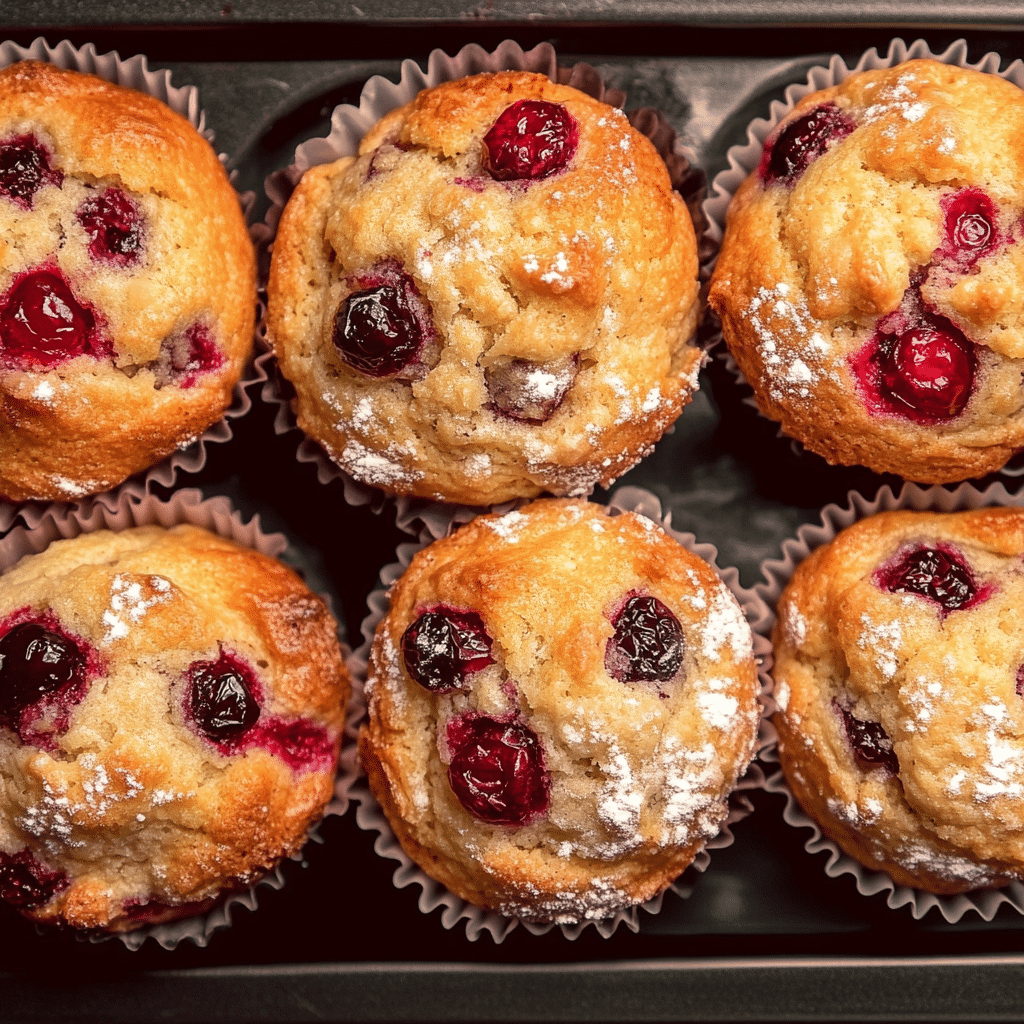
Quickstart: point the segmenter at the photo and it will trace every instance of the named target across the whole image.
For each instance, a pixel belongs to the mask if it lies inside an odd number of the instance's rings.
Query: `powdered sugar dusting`
[[[106,630],[102,643],[108,644],[128,636],[131,626],[139,623],[151,607],[170,600],[172,586],[167,579],[158,575],[136,576],[116,574],[111,581],[109,605],[101,617]]]

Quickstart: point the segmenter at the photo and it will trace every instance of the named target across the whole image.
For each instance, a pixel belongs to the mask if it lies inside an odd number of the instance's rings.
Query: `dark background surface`
[[[1024,1015],[1024,916],[1004,907],[990,924],[972,914],[950,926],[934,911],[921,920],[856,891],[852,877],[827,878],[822,857],[804,852],[805,835],[782,823],[780,798],[760,792],[752,815],[737,825],[735,845],[717,852],[688,899],[669,893],[659,916],[643,914],[638,934],[621,927],[609,940],[589,929],[577,940],[516,930],[500,945],[486,936],[475,942],[417,908],[418,887],[394,888],[394,863],[379,858],[352,814],[326,821],[302,863],[286,863],[283,891],[260,890],[258,911],[236,910],[232,928],[216,933],[207,948],[160,949],[152,940],[133,953],[116,940],[93,943],[66,934],[40,933],[7,907],[0,908],[0,1021],[633,1020],[1017,1019]],[[891,23],[891,4],[573,3],[574,23],[565,4],[491,3],[469,7],[398,0],[372,6],[314,3],[68,3],[0,5],[0,36],[27,45],[37,36],[149,56],[151,66],[171,68],[174,85],[197,85],[208,123],[243,187],[261,192],[264,175],[289,163],[299,140],[326,133],[334,104],[356,101],[369,74],[397,77],[403,57],[422,63],[435,45],[451,52],[472,41],[492,50],[504,38],[554,44],[564,65],[585,59],[628,95],[627,106],[658,105],[713,178],[747,125],[811,65],[838,51],[851,63],[870,45],[885,51],[892,37],[926,38],[936,53],[961,36],[968,40],[970,61],[995,50],[1005,63],[1024,55],[1014,4],[900,6],[901,25]],[[622,480],[657,492],[679,528],[717,545],[720,565],[735,565],[747,587],[758,581],[760,561],[779,555],[781,541],[854,488],[870,496],[893,478],[833,467],[796,449],[753,411],[718,361],[704,369],[700,393],[653,455]],[[231,496],[245,512],[259,512],[266,528],[284,530],[315,585],[322,581],[334,592],[355,646],[367,596],[402,539],[390,501],[379,511],[346,505],[340,483],[320,485],[312,466],[295,462],[298,433],[273,434],[273,411],[253,394],[255,405],[226,444],[210,446],[204,472],[177,483]]]

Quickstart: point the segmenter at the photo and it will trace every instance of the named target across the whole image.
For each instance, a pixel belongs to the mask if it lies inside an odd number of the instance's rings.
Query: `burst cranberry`
[[[402,638],[402,652],[408,674],[422,686],[436,693],[444,693],[463,688],[468,675],[495,663],[491,653],[491,640],[478,613],[439,607],[421,615],[407,628]]]
[[[0,194],[24,209],[31,209],[37,192],[46,184],[53,184],[60,187],[64,174],[51,166],[49,150],[33,135],[25,134],[7,138],[0,142]]]
[[[486,368],[485,379],[494,411],[513,419],[532,424],[545,423],[560,407],[574,380],[578,365],[578,357],[573,356],[548,363],[539,363],[523,359],[515,359]]]
[[[899,774],[899,763],[891,740],[881,723],[856,718],[849,709],[837,704],[848,737],[853,749],[856,761],[862,770],[869,771],[878,767],[883,767],[894,775]]]
[[[996,225],[997,213],[994,202],[980,189],[971,187],[962,189],[943,198],[941,204],[944,215],[944,240],[936,254],[936,258],[952,260],[960,270],[966,270],[981,258],[995,249],[1001,243],[1000,234]]]
[[[834,104],[828,103],[815,108],[803,116],[782,124],[776,134],[767,140],[759,168],[760,179],[767,184],[777,181],[787,184],[793,183],[815,159],[822,155],[832,145],[854,131],[856,124]]]
[[[484,138],[483,164],[487,172],[496,180],[539,180],[564,169],[575,152],[578,139],[578,128],[575,120],[562,104],[536,100],[520,100],[504,110]]]
[[[30,909],[43,906],[71,884],[63,871],[54,871],[46,868],[25,848],[14,855],[0,853],[0,897],[17,908]]]
[[[977,586],[967,565],[956,551],[948,548],[921,546],[905,551],[894,563],[883,568],[876,575],[877,584],[890,592],[916,594],[937,603],[947,612],[967,607],[985,594]]]
[[[255,687],[249,668],[236,659],[223,652],[216,661],[196,662],[189,666],[186,675],[188,686],[186,701],[187,712],[206,736],[215,741],[232,740],[250,730],[260,717],[260,706],[254,694]]]
[[[9,630],[0,640],[0,723],[17,729],[24,711],[46,698],[80,686],[84,680],[86,665],[85,656],[70,639],[48,629],[36,622],[22,622]]]
[[[634,595],[629,598],[613,620],[614,632],[606,647],[605,664],[607,671],[616,679],[623,682],[654,681],[666,682],[676,675],[682,663],[684,651],[684,640],[678,619],[663,603],[653,596]]]
[[[346,364],[366,375],[375,378],[417,374],[426,344],[435,336],[428,308],[412,279],[390,261],[373,271],[356,279],[357,288],[343,300],[335,315],[331,339]]]
[[[109,188],[104,191],[85,200],[77,210],[77,218],[89,238],[89,251],[94,260],[120,267],[132,266],[140,262],[142,245],[142,222],[140,210],[133,199],[120,189]]]
[[[549,801],[550,779],[545,767],[541,746],[536,734],[523,723],[470,712],[449,721],[446,730],[446,738],[451,757],[449,768],[449,782],[460,803],[473,815],[490,824],[516,826],[526,825],[546,813]]]
[[[8,361],[18,365],[48,367],[84,354],[99,358],[110,355],[110,345],[99,337],[95,318],[91,310],[78,301],[60,271],[54,267],[29,272],[19,277],[2,301],[0,308],[0,354]]]
[[[165,339],[162,346],[161,363],[166,379],[181,388],[192,388],[201,376],[219,369],[223,365],[224,357],[207,327],[201,323],[194,323],[183,332]]]

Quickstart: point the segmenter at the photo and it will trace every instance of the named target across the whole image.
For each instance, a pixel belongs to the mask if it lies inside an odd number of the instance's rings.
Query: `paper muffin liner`
[[[807,524],[799,528],[795,537],[782,542],[783,558],[764,561],[762,571],[765,581],[753,587],[768,610],[769,620],[763,624],[763,634],[769,638],[775,623],[778,599],[799,563],[818,547],[833,540],[842,529],[879,512],[900,509],[952,512],[995,506],[1024,508],[1024,492],[1011,493],[998,481],[981,490],[966,482],[951,490],[940,486],[926,487],[906,482],[897,494],[888,486],[883,486],[872,500],[855,491],[849,492],[846,505],[830,504],[821,510],[821,525]],[[825,873],[833,879],[845,874],[853,875],[857,889],[863,895],[885,894],[889,908],[908,906],[913,917],[919,920],[934,907],[951,924],[972,912],[989,922],[1004,903],[1024,914],[1024,884],[1015,881],[1002,888],[982,889],[946,897],[897,883],[885,872],[868,868],[842,851],[836,843],[824,836],[816,822],[805,813],[790,790],[781,768],[777,768],[768,778],[764,789],[787,798],[783,816],[788,824],[812,832],[804,847],[810,854],[828,852]],[[769,646],[766,698],[771,712],[777,710],[771,673],[773,665]],[[760,755],[765,763],[778,763],[777,742],[772,742]]]
[[[428,875],[406,854],[362,773],[350,794],[356,805],[356,822],[364,830],[378,833],[373,847],[380,856],[399,862],[392,877],[396,889],[415,884],[422,889],[417,905],[424,915],[440,909],[442,926],[451,930],[463,922],[468,940],[475,941],[486,934],[499,944],[519,925],[536,936],[558,928],[566,939],[575,940],[590,926],[607,939],[621,926],[637,933],[641,922],[640,912],[659,914],[667,890],[686,899],[711,861],[710,851],[727,847],[735,841],[731,828],[753,810],[748,794],[765,787],[765,775],[759,763],[760,753],[774,745],[777,736],[768,716],[773,707],[764,696],[770,681],[766,671],[771,651],[769,636],[772,617],[770,608],[756,592],[741,586],[737,569],[716,566],[717,548],[711,544],[698,542],[692,534],[673,531],[657,496],[639,487],[627,486],[617,489],[606,505],[612,513],[636,512],[659,524],[684,547],[710,565],[736,598],[752,630],[754,654],[760,682],[762,712],[755,749],[750,762],[728,798],[728,814],[718,834],[707,842],[689,866],[670,886],[646,902],[626,908],[609,917],[569,924],[531,922],[482,909],[457,896]],[[368,596],[369,611],[361,626],[363,642],[352,654],[354,685],[353,704],[357,705],[360,720],[367,710],[364,687],[375,630],[389,609],[388,591],[408,567],[415,553],[447,534],[424,525],[418,540],[398,546],[397,561],[380,570],[380,586]]]
[[[98,55],[92,42],[77,48],[66,39],[52,46],[40,36],[27,48],[6,40],[0,44],[0,68],[31,59],[55,65],[63,69],[95,75],[115,84],[142,92],[161,101],[187,120],[213,147],[215,135],[206,125],[197,87],[172,85],[170,70],[149,70],[147,57],[142,54],[123,59],[116,51]],[[245,415],[252,405],[247,389],[265,380],[265,370],[251,357],[233,391],[231,402],[222,417],[198,436],[148,469],[129,477],[131,482],[141,484],[143,493],[152,483],[168,488],[174,486],[179,473],[196,473],[206,465],[206,445],[230,441],[233,435],[231,421]],[[0,498],[0,536],[12,525],[19,510],[36,521],[50,503],[43,501],[12,503]],[[250,191],[238,195],[245,219],[249,223],[256,195]],[[258,235],[255,226],[250,226],[250,233],[255,245]],[[227,164],[228,154],[221,153],[217,155],[222,164]]]
[[[270,557],[285,561],[302,575],[301,559],[291,558],[288,540],[283,533],[263,531],[258,514],[247,521],[223,495],[205,499],[198,489],[181,489],[165,499],[128,487],[89,498],[75,506],[53,503],[36,517],[31,527],[17,525],[0,540],[0,577],[24,556],[44,551],[52,542],[102,530],[118,531],[144,525],[158,525],[166,528],[185,523],[203,528]],[[205,913],[192,917],[146,926],[123,933],[89,933],[78,936],[93,943],[118,939],[129,949],[137,950],[150,938],[166,949],[173,949],[184,940],[205,947],[215,932],[230,925],[235,907],[256,910],[258,903],[257,891],[264,886],[280,890],[286,882],[280,864],[245,891],[228,894]],[[358,775],[355,741],[360,715],[355,703],[349,702],[333,796],[325,808],[323,817],[344,815],[348,811],[351,789]],[[349,646],[342,642],[342,650],[351,674],[355,671]],[[320,841],[316,824],[303,844]],[[53,930],[40,923],[36,928],[43,936]],[[301,848],[290,859],[302,861]],[[331,606],[331,595],[320,594]]]
[[[363,88],[358,107],[346,103],[333,109],[330,134],[298,145],[293,164],[268,176],[264,189],[271,202],[260,237],[260,278],[265,286],[269,265],[269,252],[283,208],[306,169],[357,153],[362,136],[387,113],[411,101],[422,90],[444,82],[479,73],[516,69],[540,73],[619,109],[627,99],[624,92],[607,88],[599,73],[587,63],[559,68],[555,49],[547,42],[525,51],[513,40],[505,40],[490,54],[477,44],[469,44],[452,56],[437,48],[430,53],[425,71],[410,58],[402,62],[400,80],[396,83],[380,75],[371,77]],[[650,107],[626,112],[632,126],[650,139],[668,167],[673,186],[681,194],[693,218],[698,245],[705,236],[706,219],[703,205],[707,180],[697,163],[695,151],[683,145],[663,114]],[[320,484],[341,480],[347,504],[368,506],[379,513],[390,498],[386,492],[357,480],[336,465],[318,443],[305,435],[298,445],[297,459],[315,465]],[[426,499],[397,496],[397,525],[414,535],[421,526],[465,522],[484,510],[478,507],[432,502]],[[262,353],[257,361],[267,380],[262,389],[262,400],[277,407],[274,428],[279,435],[298,428],[291,406],[292,386],[277,373],[264,320],[256,329]],[[511,508],[515,502],[495,507]]]
[[[772,100],[767,118],[754,119],[747,128],[747,143],[731,146],[726,154],[730,166],[716,175],[711,185],[711,193],[702,206],[707,219],[706,250],[711,254],[702,268],[710,277],[724,236],[728,208],[735,193],[743,182],[759,165],[764,143],[772,131],[805,95],[840,83],[854,73],[891,67],[916,59],[924,58],[975,70],[1002,78],[1024,89],[1024,62],[1018,59],[1002,70],[1000,54],[988,52],[978,62],[969,62],[967,41],[959,38],[939,53],[933,52],[925,40],[918,39],[909,44],[897,37],[891,41],[884,56],[875,48],[868,49],[851,68],[839,55],[834,55],[827,65],[819,65],[809,69],[805,81],[791,84],[786,88],[783,101]],[[723,363],[730,374],[744,389],[743,403],[758,409],[749,384],[722,340],[721,327],[713,313],[707,313],[712,325],[709,329],[707,345]],[[1024,452],[1011,460],[1001,471],[1005,476],[1024,476]],[[804,447],[798,440],[790,439],[794,453],[804,453]],[[779,427],[778,436],[787,436]]]

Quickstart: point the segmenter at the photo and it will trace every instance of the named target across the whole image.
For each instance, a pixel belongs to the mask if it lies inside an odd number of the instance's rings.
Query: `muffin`
[[[0,896],[37,922],[116,932],[203,912],[226,894],[247,888],[299,848],[331,798],[349,682],[329,610],[291,571],[271,558],[196,527],[186,525],[96,532],[52,543],[44,552],[26,557],[0,578]]]
[[[190,123],[156,99],[93,76],[25,60],[0,72],[0,496],[13,500],[73,498],[104,491],[191,442],[223,415],[251,351],[255,312],[255,261],[239,200],[213,150]]]
[[[268,332],[282,373],[296,393],[292,404],[300,425],[350,477],[393,493],[482,506],[538,494],[581,495],[610,482],[637,462],[672,423],[695,389],[703,353],[692,343],[698,308],[696,243],[689,215],[653,145],[630,126],[622,112],[541,74],[499,71],[437,84],[387,115],[364,136],[357,155],[307,169],[283,211],[274,243],[268,289]]]
[[[762,412],[808,448],[833,463],[856,464],[923,482],[953,482],[997,470],[1024,444],[1024,249],[1017,243],[1024,206],[1024,91],[998,76],[927,60],[914,60],[889,68],[855,73],[840,83],[805,96],[767,137],[759,164],[733,197],[708,301],[721,318],[724,337]]]
[[[1024,510],[989,508],[955,513],[898,511],[878,513],[848,528],[800,563],[780,598],[774,640],[779,753],[786,780],[805,811],[842,850],[868,868],[886,871],[895,882],[942,895],[1024,880],[1024,636],[1019,612],[1024,596]]]
[[[752,757],[760,716],[750,629],[736,600],[711,567],[640,514],[609,515],[603,507],[576,500],[547,498],[501,516],[486,514],[419,552],[390,592],[390,609],[375,631],[367,680],[368,715],[358,740],[370,787],[407,855],[454,894],[482,908],[525,920],[570,923],[608,917],[664,890],[719,830],[727,814],[727,797]]]

